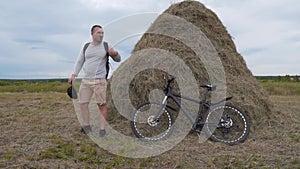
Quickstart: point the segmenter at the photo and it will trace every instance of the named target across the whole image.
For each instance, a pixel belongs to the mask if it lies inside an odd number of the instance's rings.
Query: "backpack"
[[[107,42],[103,42],[104,47],[106,52],[106,56],[105,54],[107,60],[106,65],[106,77],[105,77],[107,80],[108,76],[110,67],[109,64],[109,58],[108,49],[109,51],[108,47],[108,43]],[[85,56],[86,49],[88,48],[88,47],[90,43],[91,42],[89,42],[85,44],[83,50],[84,58]]]

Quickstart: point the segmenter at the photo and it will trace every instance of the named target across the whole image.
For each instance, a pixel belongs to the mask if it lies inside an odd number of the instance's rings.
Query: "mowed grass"
[[[282,81],[266,80],[262,80],[260,81],[259,81],[262,86],[269,94],[270,95],[285,95],[283,96],[290,95],[294,95],[292,96],[298,95],[299,97],[300,93],[300,82],[294,82]]]
[[[265,127],[258,131],[253,131],[245,143],[234,146],[229,146],[222,144],[208,141],[200,144],[197,135],[193,133],[189,134],[183,141],[170,150],[158,156],[140,159],[133,159],[115,155],[99,147],[88,137],[80,133],[80,127],[71,99],[65,94],[66,90],[69,85],[66,81],[44,81],[38,82],[18,81],[6,82],[0,82],[0,168],[237,168],[299,168],[300,164],[300,132],[299,134],[300,126],[300,95],[295,88],[300,88],[300,83],[288,82],[260,81],[262,85],[270,95],[270,99],[281,113],[275,115],[277,118],[274,123],[266,124]],[[130,131],[130,126],[128,122],[117,124]]]
[[[51,81],[45,80],[36,80],[32,81],[28,80],[0,80],[0,92],[50,92],[48,91],[56,92],[66,92],[67,88],[71,85],[67,83],[67,80],[55,80]]]

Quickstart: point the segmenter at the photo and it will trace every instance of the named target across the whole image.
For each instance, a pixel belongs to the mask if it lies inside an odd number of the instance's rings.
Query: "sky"
[[[181,1],[179,0],[111,0],[107,1],[101,0],[26,0],[22,1],[16,0],[2,0],[0,4],[0,40],[0,79],[29,79],[52,78],[68,78],[72,73],[75,62],[84,43],[91,40],[90,29],[92,25],[99,24],[104,27],[105,39],[112,44],[120,53],[124,60],[130,56],[130,52],[143,33],[149,27],[156,17],[169,7],[173,3]],[[232,37],[238,51],[243,57],[252,73],[257,76],[278,75],[300,75],[300,4],[298,0],[229,0],[225,1],[215,0],[198,0],[208,8],[215,12]],[[117,39],[118,32],[129,32],[122,35],[123,39]],[[117,69],[118,64],[114,64],[112,69]]]

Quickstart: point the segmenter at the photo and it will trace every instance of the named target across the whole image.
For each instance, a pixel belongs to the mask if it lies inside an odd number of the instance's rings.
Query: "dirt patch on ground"
[[[228,167],[235,168],[259,168],[264,167],[275,168],[279,167],[286,168],[298,168],[300,165],[300,132],[300,106],[300,96],[271,96],[270,99],[278,111],[271,123],[267,124],[254,134],[250,133],[250,138],[244,143],[233,146],[228,146],[223,144],[207,141],[203,143],[198,143],[198,137],[195,133],[191,133],[179,144],[172,149],[158,156],[142,159],[133,159],[117,156],[100,148],[94,143],[87,136],[80,133],[80,127],[72,102],[65,93],[61,93],[46,92],[44,93],[1,93],[0,98],[0,168],[224,168]],[[130,135],[131,131],[129,122],[125,120],[116,121],[111,117],[110,124],[115,125],[119,132]],[[116,116],[113,112],[110,116]]]

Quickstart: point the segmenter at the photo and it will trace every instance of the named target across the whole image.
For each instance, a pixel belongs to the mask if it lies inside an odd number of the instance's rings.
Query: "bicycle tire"
[[[154,122],[150,122],[149,118],[150,119],[155,116],[158,110],[158,108],[162,105],[159,103],[148,102],[141,104],[133,113],[133,114],[131,122],[131,127],[133,132],[136,137],[144,141],[156,141],[164,139],[171,133],[172,129],[173,118],[171,113],[170,113],[166,107],[162,110],[163,112],[159,118],[158,121]]]
[[[250,122],[248,116],[242,111],[238,108],[232,105],[226,104],[225,105],[212,108],[211,109],[208,113],[205,120],[204,129],[205,133],[209,136],[210,140],[218,142],[222,142],[229,145],[234,145],[241,142],[244,142],[247,138],[249,134],[250,130]]]

